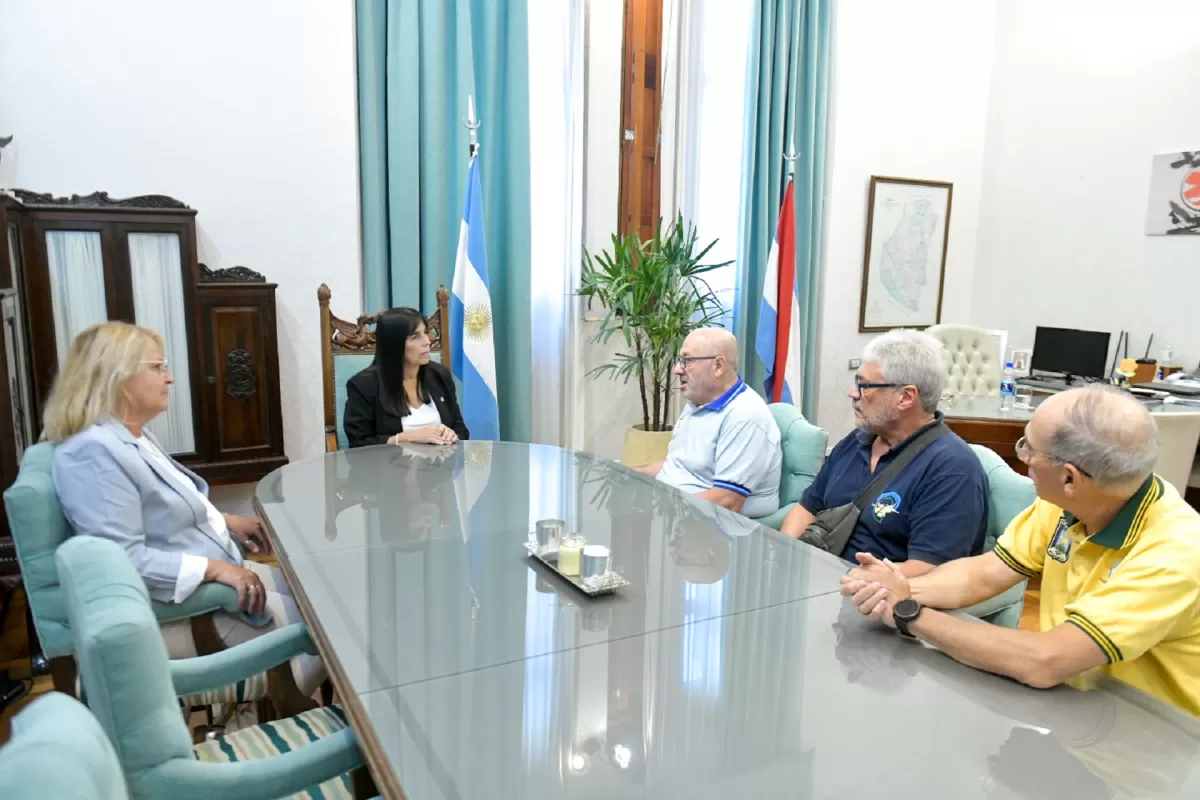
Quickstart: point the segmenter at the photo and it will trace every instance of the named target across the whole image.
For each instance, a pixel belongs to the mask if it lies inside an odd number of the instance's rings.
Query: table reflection
[[[1083,674],[1070,685],[1047,691],[1032,690],[1005,679],[974,673],[928,646],[898,637],[869,623],[852,607],[844,605],[832,627],[838,640],[834,651],[849,681],[879,693],[891,695],[901,692],[919,676],[936,676],[941,686],[1016,723],[993,754],[987,756],[987,778],[981,782],[988,798],[1175,798],[1200,796],[1200,777],[1195,767],[1200,750],[1200,721],[1162,704],[1158,700],[1099,673]]]
[[[712,796],[1038,798],[1051,791],[1062,797],[1199,796],[1195,727],[1155,700],[1144,704],[1110,687],[1086,694],[1067,687],[1041,693],[975,670],[863,620],[838,594],[842,562],[609,462],[549,447],[472,442],[429,454],[407,448],[369,448],[288,466],[263,481],[256,496],[338,669],[340,694],[360,710],[409,798],[696,797]],[[569,530],[612,549],[613,567],[632,583],[614,595],[589,599],[527,555],[521,546],[539,518],[565,519]]]
[[[559,618],[529,616],[526,635],[573,638],[576,646],[528,659],[365,696],[374,720],[408,720],[409,730],[392,730],[383,739],[411,798],[655,797],[684,798],[728,796],[820,798],[841,797],[1068,798],[1191,797],[1200,784],[1194,766],[1200,737],[1195,720],[1163,713],[1155,700],[1114,691],[1083,693],[1067,687],[1041,693],[967,668],[928,648],[841,613],[841,598],[826,596],[638,636],[639,643],[596,639]],[[692,658],[697,641],[720,667],[720,677]],[[506,712],[501,699],[520,697],[520,713]],[[708,630],[699,639],[688,632],[691,626]]]

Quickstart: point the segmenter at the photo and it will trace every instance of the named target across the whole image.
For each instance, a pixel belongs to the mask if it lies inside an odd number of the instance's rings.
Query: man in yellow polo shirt
[[[1039,406],[1016,449],[1027,466],[1039,499],[1013,521],[992,552],[946,564],[908,582],[893,565],[859,553],[860,566],[843,578],[842,594],[852,597],[860,612],[926,641],[960,661],[1041,688],[1057,685],[1094,667],[1200,717],[1200,516],[1179,495],[1176,489],[1151,473],[1157,457],[1157,429],[1145,407],[1132,396],[1107,386],[1093,386],[1053,395]],[[964,608],[1000,593],[1025,578],[1041,574],[1041,632],[1010,630],[958,618],[932,609]]]

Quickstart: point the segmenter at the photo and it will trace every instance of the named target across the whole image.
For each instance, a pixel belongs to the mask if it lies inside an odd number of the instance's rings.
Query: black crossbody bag
[[[882,491],[891,480],[927,447],[939,438],[951,432],[942,421],[931,426],[909,443],[891,463],[874,477],[862,492],[850,503],[820,512],[800,536],[801,541],[840,557],[848,543],[869,499]]]

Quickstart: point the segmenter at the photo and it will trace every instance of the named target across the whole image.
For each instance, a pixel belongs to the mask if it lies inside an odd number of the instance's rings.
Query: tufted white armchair
[[[949,352],[947,391],[966,396],[998,395],[1003,366],[999,361],[996,342],[985,329],[966,325],[934,325],[925,331],[943,343]]]

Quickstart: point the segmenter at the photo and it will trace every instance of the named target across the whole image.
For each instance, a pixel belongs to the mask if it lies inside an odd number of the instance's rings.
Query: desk
[[[1200,724],[1140,694],[1136,703],[1109,687],[1085,694],[1066,687],[1041,693],[968,668],[866,622],[836,593],[846,564],[723,509],[702,503],[612,462],[551,447],[467,441],[451,449],[380,447],[335,453],[281,468],[259,483],[255,502],[381,791],[386,798],[654,798],[867,796],[985,798],[990,784],[1018,782],[1005,796],[1030,799],[1081,771],[1096,785],[1136,794],[1149,764],[1159,766],[1169,754],[1169,785],[1200,794]],[[633,583],[616,595],[591,602],[525,557],[521,544],[539,518],[564,518],[570,528],[612,548],[614,567]],[[1044,741],[1091,742],[1054,757],[1041,773],[1008,763],[1026,724],[1053,732]],[[1128,750],[1122,760],[1096,750],[1095,740]],[[1100,776],[1083,766],[1103,763]]]
[[[947,426],[967,442],[988,447],[1002,457],[1008,465],[1021,474],[1027,474],[1027,468],[1015,455],[1015,445],[1032,415],[1032,410],[1012,409],[1000,412],[998,396],[959,396],[950,401],[944,401],[938,405],[944,415]],[[1147,405],[1160,430],[1160,452],[1155,471],[1183,494],[1187,491],[1200,439],[1200,407],[1158,403]],[[1035,395],[1033,399],[1034,409],[1047,398]]]

